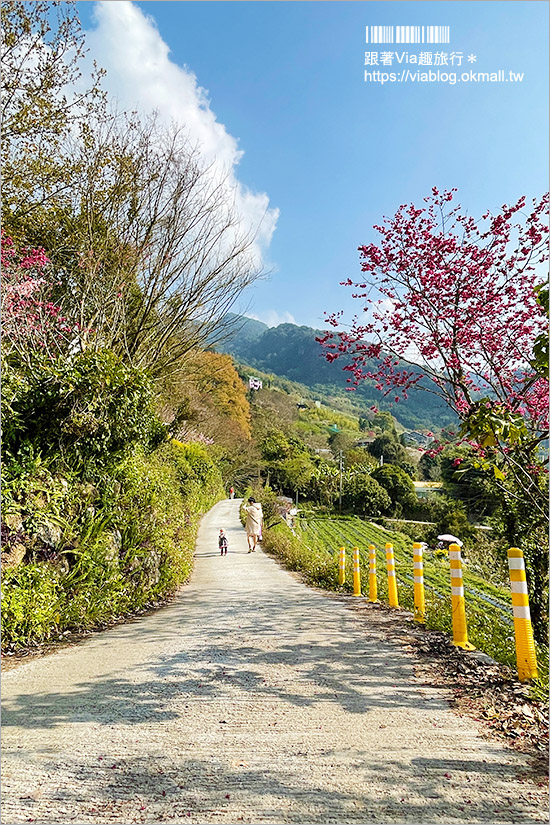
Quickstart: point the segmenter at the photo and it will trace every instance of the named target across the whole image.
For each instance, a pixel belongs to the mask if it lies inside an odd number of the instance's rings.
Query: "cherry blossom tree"
[[[487,394],[527,417],[535,433],[547,430],[545,395],[547,383],[528,362],[535,339],[546,327],[545,311],[536,300],[535,288],[542,278],[540,268],[548,258],[546,217],[548,195],[533,204],[532,212],[525,216],[525,197],[512,206],[504,206],[498,215],[485,214],[480,222],[461,214],[460,206],[452,206],[455,190],[440,193],[434,188],[427,207],[401,206],[394,217],[375,227],[382,237],[379,245],[372,243],[359,248],[363,277],[358,284],[349,279],[343,283],[356,289],[354,296],[364,302],[365,319],[355,318],[350,328],[323,336],[328,361],[347,353],[354,359],[345,369],[352,371],[354,384],[367,377],[375,379],[378,389],[404,397],[413,386],[441,395],[461,419],[465,419],[480,396]],[[339,327],[339,314],[330,314],[326,320],[334,327]],[[378,361],[375,369],[364,368],[370,358]]]
[[[547,314],[540,293],[544,265],[548,259],[548,194],[528,205],[525,197],[477,220],[465,214],[455,202],[456,190],[442,191],[434,188],[422,207],[402,204],[395,215],[374,228],[380,236],[378,241],[359,247],[362,276],[356,283],[349,278],[342,284],[354,288],[353,297],[362,303],[362,312],[347,326],[340,312],[326,315],[330,329],[319,339],[330,362],[346,356],[350,390],[364,379],[373,379],[378,390],[400,402],[412,388],[439,395],[455,411],[460,423],[460,432],[451,434],[467,442],[477,466],[490,471],[506,505],[507,539],[520,542],[548,523],[546,471],[540,459],[539,445],[548,437],[548,375],[540,367],[542,342],[547,341]]]
[[[43,249],[17,248],[12,238],[2,233],[1,240],[1,272],[3,352],[7,354],[15,352],[27,362],[37,353],[56,354],[66,348],[72,337],[74,329],[62,314],[60,307],[47,299],[51,286],[51,276],[48,272],[49,261]]]
[[[504,205],[498,215],[484,214],[480,222],[461,213],[460,206],[452,206],[455,190],[440,193],[435,187],[423,208],[402,205],[394,217],[375,227],[381,236],[381,242],[359,247],[363,276],[360,283],[344,282],[364,304],[363,317],[355,317],[350,327],[343,327],[340,313],[328,315],[327,322],[339,331],[326,333],[320,340],[326,349],[326,357],[330,362],[345,354],[352,357],[344,369],[351,372],[350,385],[368,378],[375,380],[377,389],[399,401],[412,387],[437,394],[447,402],[464,423],[480,408],[503,410],[522,419],[534,446],[548,437],[548,380],[531,361],[536,338],[546,331],[546,313],[535,291],[542,278],[541,269],[548,257],[546,216],[549,196],[534,201],[530,212],[525,214],[525,197],[512,206]]]

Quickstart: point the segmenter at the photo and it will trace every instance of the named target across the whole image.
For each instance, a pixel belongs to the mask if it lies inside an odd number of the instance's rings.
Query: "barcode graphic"
[[[374,44],[401,43],[450,43],[450,26],[366,26],[366,42]]]
[[[371,26],[370,31],[371,43],[394,43],[394,26]],[[366,42],[369,43],[369,28],[367,25],[366,30]]]
[[[450,26],[428,26],[426,27],[422,27],[422,29],[426,28],[426,43],[450,43]]]

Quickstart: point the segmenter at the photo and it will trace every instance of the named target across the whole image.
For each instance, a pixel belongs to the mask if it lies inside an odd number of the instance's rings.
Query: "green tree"
[[[260,443],[260,447],[262,456],[266,461],[273,461],[282,460],[289,457],[292,452],[292,446],[287,436],[282,430],[277,429],[273,429],[268,432]]]
[[[310,480],[308,494],[312,499],[324,505],[332,506],[338,498],[340,475],[339,469],[333,464],[322,460],[314,469]]]
[[[339,432],[332,432],[327,440],[334,456],[337,456],[341,450],[346,451],[352,447],[354,441],[354,437],[350,433],[338,431]]]
[[[405,449],[389,432],[377,437],[368,448],[370,453],[377,458],[382,457],[385,463],[400,465],[405,462],[410,463],[408,453]]]
[[[417,502],[417,498],[413,482],[408,474],[399,467],[388,464],[378,468],[372,473],[373,478],[384,488],[390,497],[395,510],[410,507],[414,507]]]
[[[14,367],[9,361],[4,370],[5,387],[4,402],[9,407],[9,425],[3,434],[6,453],[13,457],[30,447],[44,456],[61,457],[70,464],[88,472],[94,467],[106,467],[115,463],[130,446],[139,443],[151,448],[166,438],[166,429],[158,421],[155,411],[155,401],[150,379],[144,372],[126,365],[112,352],[84,353],[70,357],[60,356],[54,360],[36,358],[32,370]]]
[[[353,446],[344,452],[343,458],[344,460],[344,467],[347,469],[351,469],[355,467],[360,466],[366,469],[370,472],[378,466],[377,460],[373,457],[367,449],[360,447],[355,447]]]
[[[398,441],[397,432],[395,426],[395,421],[391,413],[387,411],[379,410],[374,416],[371,423],[371,427],[379,427],[383,434],[387,434],[391,436],[394,441]]]
[[[476,513],[489,514],[496,537],[502,539],[501,547],[519,546],[524,552],[531,614],[535,636],[542,644],[547,644],[548,606],[548,555],[547,512],[548,488],[548,476],[543,463],[539,440],[530,434],[522,417],[501,405],[487,399],[478,404],[464,423],[461,431],[463,436],[474,438],[480,446],[475,450],[459,449],[457,457],[448,464],[442,463],[442,473],[450,490],[465,497],[470,509]]]
[[[75,330],[75,348],[113,351],[125,361],[156,376],[181,369],[183,357],[208,343],[211,347],[225,332],[229,310],[239,294],[259,276],[261,270],[253,251],[254,231],[243,230],[230,184],[205,163],[199,151],[177,127],[164,127],[157,116],[143,117],[110,111],[99,88],[97,73],[88,80],[89,91],[78,94],[67,91],[87,84],[79,77],[85,46],[75,3],[8,3],[2,4],[4,89],[2,133],[4,226],[18,241],[44,247],[56,273],[57,290],[52,297]]]
[[[345,509],[370,517],[375,517],[391,511],[392,502],[388,494],[373,477],[366,473],[355,473],[351,472],[346,474],[344,478],[342,502]]]
[[[269,466],[271,485],[291,494],[296,492],[305,493],[309,486],[315,470],[315,466],[310,458],[303,454],[292,458],[288,458],[278,462],[272,462]]]
[[[475,531],[468,519],[466,509],[463,503],[459,501],[447,501],[446,506],[442,507],[436,522],[436,528],[437,534],[450,534],[459,538],[463,541],[467,539],[475,540]]]
[[[424,452],[420,458],[419,463],[419,470],[421,479],[428,481],[440,481],[441,477],[441,461],[440,454],[436,455],[433,455],[428,452]]]
[[[461,446],[449,446],[440,455],[440,474],[446,491],[452,498],[461,500],[469,514],[474,520],[491,515],[497,507],[499,497],[493,474],[481,467],[474,467],[472,461],[475,455],[467,445]]]
[[[104,111],[104,97],[99,84],[101,72],[94,72],[87,83],[81,84],[82,64],[86,49],[75,2],[12,2],[1,4],[2,35],[1,54],[3,81],[2,108],[2,195],[4,228],[18,240],[22,239],[15,230],[19,221],[26,220],[31,212],[38,213],[56,204],[58,209],[71,203],[70,185],[77,168],[70,162],[67,151],[71,136],[82,122]],[[85,91],[76,92],[82,85]]]

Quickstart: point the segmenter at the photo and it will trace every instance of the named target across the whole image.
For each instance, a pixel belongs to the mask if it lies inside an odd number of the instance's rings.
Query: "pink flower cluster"
[[[452,206],[456,190],[440,192],[435,187],[423,208],[403,204],[394,216],[376,228],[381,240],[359,247],[362,277],[360,282],[345,281],[365,308],[361,319],[355,318],[349,329],[341,326],[341,313],[327,315],[326,321],[333,329],[318,339],[325,348],[327,360],[334,361],[345,355],[354,386],[367,377],[374,380],[378,390],[397,398],[416,386],[443,396],[462,420],[466,418],[479,395],[493,397],[508,409],[522,414],[534,432],[548,428],[548,381],[538,375],[530,365],[535,339],[548,328],[544,310],[536,301],[535,288],[540,282],[542,268],[548,259],[548,194],[534,202],[526,216],[526,199],[522,197],[513,205],[503,205],[496,216],[488,212],[478,221],[461,213],[460,206]]]
[[[44,348],[64,341],[73,329],[62,315],[60,307],[47,300],[50,282],[47,276],[48,266],[50,262],[43,249],[22,249],[18,251],[12,238],[2,233],[1,244],[2,327],[5,342],[17,349]]]

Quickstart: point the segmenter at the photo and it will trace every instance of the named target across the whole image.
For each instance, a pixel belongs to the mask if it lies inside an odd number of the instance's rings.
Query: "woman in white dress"
[[[245,508],[247,515],[245,527],[247,535],[249,549],[249,553],[255,551],[258,539],[261,535],[263,522],[263,514],[261,504],[255,501],[254,497],[250,497]]]

